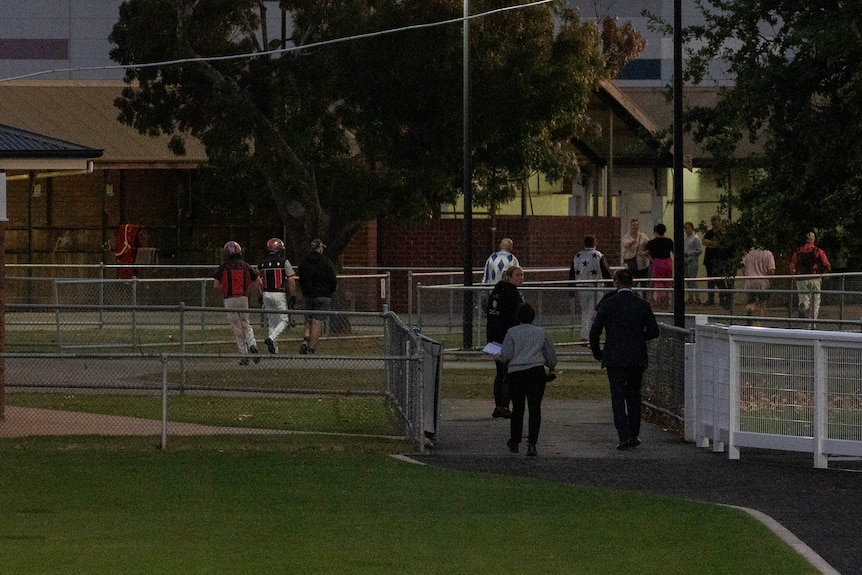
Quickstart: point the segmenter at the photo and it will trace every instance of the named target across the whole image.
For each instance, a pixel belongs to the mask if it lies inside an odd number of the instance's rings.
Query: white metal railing
[[[687,383],[686,426],[701,447],[711,447],[718,452],[726,450],[730,459],[739,459],[741,447],[813,453],[815,467],[826,468],[831,457],[862,457],[862,334],[854,333],[699,324],[696,328],[693,379]]]

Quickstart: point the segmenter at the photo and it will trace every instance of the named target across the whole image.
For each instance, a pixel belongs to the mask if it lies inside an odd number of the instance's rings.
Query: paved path
[[[122,435],[137,436],[158,435],[162,434],[162,424],[160,420],[33,408],[6,406],[5,411],[5,418],[0,424],[0,438],[10,438],[37,435],[47,436],[70,435]],[[260,433],[260,430],[237,427],[221,427],[187,423],[167,422],[167,435],[188,435]],[[270,433],[277,433],[274,431],[264,431]]]

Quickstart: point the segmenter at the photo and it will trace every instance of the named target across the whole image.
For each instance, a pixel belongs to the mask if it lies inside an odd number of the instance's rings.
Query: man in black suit
[[[621,269],[616,272],[613,279],[617,291],[612,295],[603,299],[598,305],[595,318],[590,331],[590,346],[594,356],[607,371],[610,387],[614,424],[620,437],[617,449],[623,450],[640,445],[639,435],[641,414],[641,386],[644,372],[648,365],[648,354],[646,341],[659,337],[659,328],[649,303],[632,292],[633,276],[629,270]],[[600,336],[604,330],[606,334],[604,349],[600,348]]]

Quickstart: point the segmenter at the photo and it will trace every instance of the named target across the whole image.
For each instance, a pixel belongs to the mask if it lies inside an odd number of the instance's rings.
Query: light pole
[[[464,258],[463,283],[465,287],[463,301],[463,320],[462,349],[468,349],[473,347],[473,293],[469,288],[472,284],[472,269],[473,265],[472,250],[472,180],[470,129],[470,85],[469,78],[470,67],[469,48],[470,44],[469,25],[469,0],[463,0],[463,115],[462,119],[463,143],[462,170],[462,188],[464,208]]]
[[[673,211],[674,231],[674,326],[679,327],[685,327],[685,306],[684,283],[685,266],[684,257],[684,235],[683,230],[684,220],[683,191],[683,119],[682,106],[683,84],[681,0],[674,0],[673,63],[673,193],[674,207]]]

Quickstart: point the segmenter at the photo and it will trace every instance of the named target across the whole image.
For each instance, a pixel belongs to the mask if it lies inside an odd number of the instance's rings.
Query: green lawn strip
[[[227,369],[214,366],[210,369],[195,368],[186,370],[184,374],[176,369],[170,369],[167,374],[170,389],[179,389],[182,383],[186,389],[198,388],[219,389],[241,392],[246,391],[264,391],[268,390],[286,392],[305,390],[317,390],[347,393],[362,392],[382,393],[386,385],[382,369],[364,369],[362,360],[350,360],[337,363],[322,360],[320,364],[323,368],[312,369],[302,368],[285,368],[267,364],[266,369],[243,371],[231,368]],[[161,388],[162,373],[151,373],[138,378],[141,381]]]
[[[350,395],[307,395],[276,397],[254,394],[240,397],[228,395],[206,395],[202,392],[190,391],[184,395],[170,394],[168,408],[169,420],[223,426],[258,427],[277,429],[353,432],[391,434],[395,422],[390,409],[381,396]],[[161,419],[161,396],[154,391],[131,394],[53,393],[7,392],[7,405]],[[290,392],[286,384],[299,388],[364,391],[383,388],[380,373],[357,370],[328,372],[328,376],[322,379],[319,370],[279,370],[276,374],[265,372],[248,384],[257,389]],[[605,399],[609,396],[605,373],[599,370],[573,370],[562,374],[546,388],[546,399]],[[444,398],[458,399],[491,398],[494,369],[485,370],[452,368],[445,370],[441,392]],[[188,372],[186,384],[190,390],[198,385],[213,389],[243,390],[243,386],[237,385],[236,376],[220,371]],[[178,381],[178,374],[171,373],[170,381]]]
[[[764,527],[738,510],[633,493],[576,487],[538,480],[450,471],[408,464],[381,455],[348,451],[238,451],[198,450],[161,452],[36,451],[4,450],[0,476],[0,506],[4,511],[0,529],[0,563],[8,573],[229,573],[328,573],[421,574],[578,573],[662,572],[666,574],[711,573],[815,573],[814,569]]]
[[[168,403],[168,417],[169,421],[219,426],[319,432],[360,433],[379,435],[399,435],[403,433],[390,406],[383,397],[337,396],[308,396],[280,398],[172,395]],[[8,393],[7,398],[8,405],[100,414],[115,415],[161,420],[161,396],[154,395],[78,394],[38,393]]]

